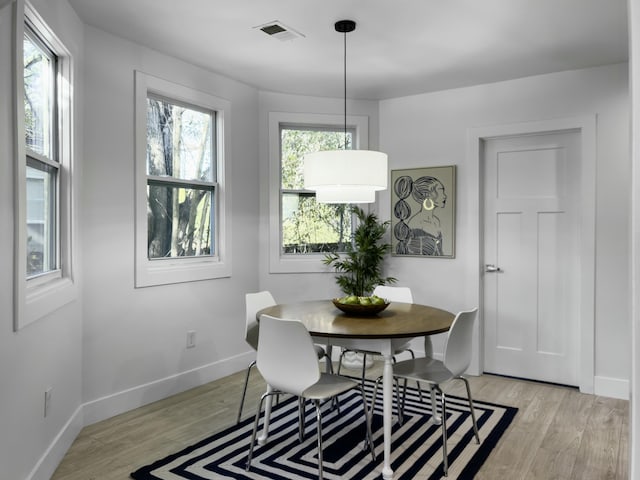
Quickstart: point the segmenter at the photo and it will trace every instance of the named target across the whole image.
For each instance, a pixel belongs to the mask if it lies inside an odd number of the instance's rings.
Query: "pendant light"
[[[321,151],[304,155],[304,183],[305,189],[316,191],[316,201],[320,203],[370,203],[375,202],[375,192],[387,189],[387,155],[376,151],[347,149],[346,74],[346,34],[355,30],[356,24],[351,20],[342,20],[335,23],[335,31],[344,34],[344,134],[345,142],[343,150]]]

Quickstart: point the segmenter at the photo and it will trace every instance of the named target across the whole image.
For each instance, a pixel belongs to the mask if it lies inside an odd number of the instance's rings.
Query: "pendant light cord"
[[[347,65],[347,53],[346,48],[347,50],[346,41],[347,33],[345,30],[344,35],[344,65],[343,69],[344,73],[344,150],[347,150],[347,71],[346,73]]]
[[[348,143],[347,138],[347,38],[347,33],[354,31],[356,27],[356,23],[351,20],[342,20],[335,23],[335,30],[344,34],[343,41],[344,46],[343,53],[343,71],[344,93],[344,150],[347,150]]]

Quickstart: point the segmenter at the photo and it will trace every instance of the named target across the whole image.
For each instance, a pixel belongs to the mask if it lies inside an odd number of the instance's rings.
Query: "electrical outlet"
[[[53,388],[51,387],[44,391],[44,417],[47,417],[49,413],[51,406],[52,392]]]
[[[196,331],[194,330],[189,330],[187,333],[187,342],[186,347],[189,348],[194,348],[196,345]]]

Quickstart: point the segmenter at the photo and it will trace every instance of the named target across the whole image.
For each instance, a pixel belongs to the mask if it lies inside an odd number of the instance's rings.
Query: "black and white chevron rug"
[[[263,446],[256,445],[250,472],[244,471],[253,425],[253,418],[248,418],[236,426],[230,427],[176,453],[133,472],[130,476],[136,480],[208,480],[221,478],[295,480],[317,478],[317,450],[315,410],[309,403],[306,412],[306,436],[303,444],[298,441],[298,424],[297,403],[294,398],[289,398],[273,408],[271,419],[269,441]],[[392,438],[392,467],[395,479],[472,479],[498,442],[517,412],[517,408],[476,401],[474,405],[481,441],[479,445],[475,442],[467,399],[447,396],[447,422],[449,458],[449,476],[443,477],[441,427],[430,422],[430,395],[426,394],[420,403],[416,390],[408,387],[404,421],[402,426],[396,421],[395,410]],[[357,389],[340,396],[340,410],[330,410],[330,404],[326,404],[323,413],[324,479],[380,479],[383,459],[382,396],[378,394],[372,425],[377,461],[373,463],[369,450],[362,449],[365,432],[361,397]],[[372,382],[367,382],[366,389],[369,399],[372,393]]]

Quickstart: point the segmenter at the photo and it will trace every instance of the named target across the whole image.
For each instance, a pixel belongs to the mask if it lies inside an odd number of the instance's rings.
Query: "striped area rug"
[[[250,472],[245,471],[246,459],[253,426],[253,418],[248,418],[236,426],[230,427],[183,450],[139,469],[130,475],[134,480],[208,480],[221,478],[295,480],[317,478],[317,454],[315,409],[309,404],[306,411],[306,436],[303,444],[298,441],[297,403],[294,398],[289,398],[273,408],[268,443],[263,446],[256,445]],[[408,388],[404,422],[401,427],[395,419],[395,406],[392,440],[392,465],[395,479],[472,479],[497,443],[517,412],[517,408],[476,401],[474,405],[481,439],[480,445],[476,444],[466,398],[447,396],[447,418],[449,461],[449,476],[444,478],[442,468],[441,427],[430,422],[430,395],[426,394],[420,403],[416,389]],[[372,425],[377,461],[373,463],[369,450],[362,449],[365,432],[361,397],[357,389],[340,396],[340,411],[330,411],[330,404],[326,404],[323,413],[324,479],[380,479],[383,457],[382,394],[377,397]],[[367,394],[371,399],[373,383],[368,381],[366,385]]]

